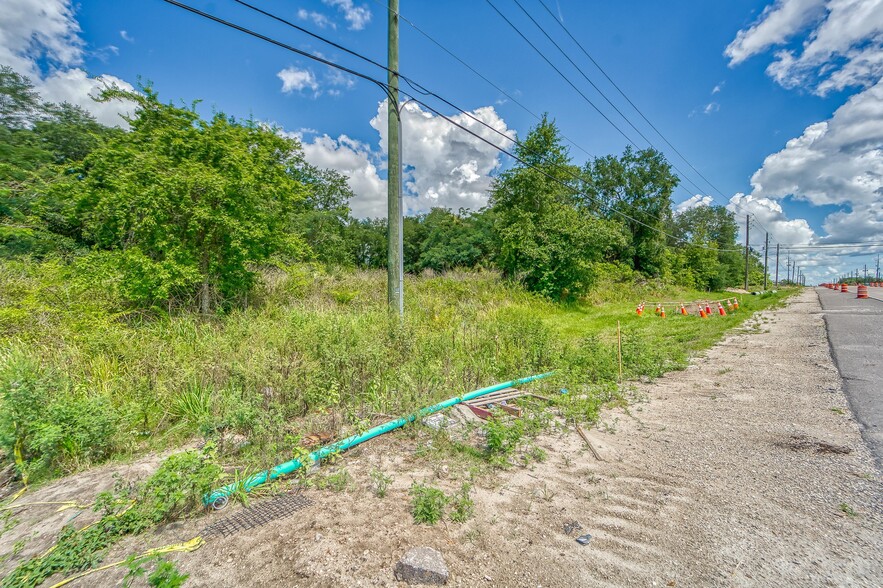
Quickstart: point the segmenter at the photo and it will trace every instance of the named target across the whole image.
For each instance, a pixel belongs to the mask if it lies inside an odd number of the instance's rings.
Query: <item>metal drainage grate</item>
[[[298,491],[296,491],[263,501],[223,519],[208,525],[201,533],[201,537],[217,536],[226,537],[241,531],[261,526],[271,522],[289,517],[297,511],[311,505],[312,501]]]

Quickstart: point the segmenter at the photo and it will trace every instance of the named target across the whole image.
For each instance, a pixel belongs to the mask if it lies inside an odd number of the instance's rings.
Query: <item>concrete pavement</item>
[[[835,292],[826,288],[817,288],[828,332],[829,343],[834,360],[844,381],[844,388],[854,416],[861,426],[863,436],[875,458],[878,467],[883,468],[883,288],[869,288],[870,299],[856,299],[856,287],[851,285],[848,293]]]

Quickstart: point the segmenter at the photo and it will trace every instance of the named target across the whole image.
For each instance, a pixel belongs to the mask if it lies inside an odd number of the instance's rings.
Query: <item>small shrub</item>
[[[336,492],[343,492],[348,488],[352,481],[352,477],[346,469],[342,469],[325,477],[324,482],[324,487]]]
[[[146,557],[131,557],[125,562],[129,570],[123,581],[123,588],[130,588],[133,584],[133,580],[146,576],[148,585],[153,588],[181,588],[188,578],[190,574],[181,574],[174,562],[168,561],[159,556],[148,556]],[[152,565],[153,570],[147,573]]]
[[[524,435],[524,421],[520,419],[511,419],[498,414],[485,423],[485,428],[487,448],[488,453],[492,456],[506,456],[513,452]]]
[[[450,499],[452,508],[450,515],[451,521],[458,523],[463,523],[472,517],[474,513],[474,502],[471,498],[471,485],[465,482],[461,487],[460,491]]]
[[[415,482],[412,486],[410,492],[412,499],[412,515],[415,523],[425,523],[431,525],[435,524],[443,518],[446,505],[448,504],[449,499],[440,489],[427,485],[419,484]]]
[[[372,482],[371,488],[373,493],[379,498],[384,498],[393,479],[391,476],[385,474],[381,471],[377,469],[373,469],[370,473],[370,477]]]
[[[7,454],[15,457],[19,471],[24,480],[46,477],[107,458],[113,448],[119,418],[106,399],[73,389],[69,381],[59,373],[43,368],[37,360],[25,352],[14,347],[0,357],[0,446]]]

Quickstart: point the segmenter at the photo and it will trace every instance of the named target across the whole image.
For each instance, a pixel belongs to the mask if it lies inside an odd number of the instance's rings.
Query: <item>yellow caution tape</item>
[[[190,540],[182,543],[172,544],[162,547],[150,549],[139,555],[138,559],[145,557],[150,557],[175,552],[191,552],[200,548],[205,542],[199,535]],[[127,562],[129,558],[122,560],[83,572],[70,577],[55,584],[49,588],[59,588],[68,584],[73,581],[97,572],[112,568],[123,564]]]
[[[38,501],[36,502],[32,502],[17,504],[11,504],[0,508],[0,511],[9,510],[31,506],[42,505],[60,505],[56,512],[60,512],[66,510],[74,508],[85,509],[91,508],[93,504],[81,504],[75,501]],[[25,491],[23,488],[21,492]]]

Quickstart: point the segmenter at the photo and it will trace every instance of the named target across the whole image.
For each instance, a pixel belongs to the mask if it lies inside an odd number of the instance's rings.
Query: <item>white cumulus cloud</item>
[[[299,69],[293,65],[278,72],[277,76],[282,82],[282,92],[287,93],[309,89],[314,92],[318,90],[319,86],[314,73],[308,69]]]
[[[781,243],[842,244],[883,240],[883,0],[776,0],[750,28],[739,32],[725,52],[732,67],[755,55],[773,51],[773,59],[767,68],[768,76],[784,87],[805,89],[819,95],[850,88],[857,89],[828,119],[808,125],[801,135],[788,141],[781,150],[768,156],[751,178],[752,192],[748,195],[737,194],[732,202],[753,211]],[[877,250],[869,246],[865,249],[849,248],[798,252],[800,261],[818,273],[813,278],[824,278],[842,260]],[[826,216],[821,224],[825,234],[816,235],[804,219],[789,219],[780,205],[787,198],[804,201],[816,206],[831,205],[839,208]]]
[[[308,11],[302,8],[298,10],[297,15],[300,20],[308,20],[313,22],[317,26],[321,28],[329,28],[336,29],[336,25],[325,15],[321,13],[313,11]]]
[[[457,114],[449,118],[492,144],[490,145],[441,118],[421,109],[419,105],[412,102],[405,104],[402,116],[402,160],[408,168],[404,180],[406,192],[411,195],[407,202],[408,210],[412,212],[425,211],[435,207],[479,209],[487,203],[492,174],[500,167],[499,152],[492,145],[510,148],[512,143],[508,138],[516,136],[492,106],[481,107],[465,114]],[[387,123],[387,108],[385,100],[379,105],[377,114],[370,123],[380,134],[380,146],[383,153],[387,151],[388,132]]]
[[[427,112],[414,103],[407,103],[403,109],[402,138],[403,179],[406,214],[425,212],[434,207],[478,209],[486,205],[493,174],[500,166],[499,152],[489,145],[450,124],[442,118]],[[366,144],[341,135],[337,140],[325,135],[303,142],[306,160],[311,164],[334,169],[348,176],[355,196],[350,205],[356,217],[382,217],[386,215],[387,182],[379,174],[386,166],[388,132],[385,101],[379,103],[377,114],[370,122],[379,134],[378,148],[372,149]],[[512,146],[505,137],[515,137],[514,133],[492,107],[481,107],[469,113],[476,121],[463,113],[450,118],[497,146]],[[503,136],[486,127],[481,122],[499,131]]]
[[[29,77],[44,100],[54,102],[66,101],[83,107],[95,115],[100,122],[110,125],[127,126],[119,115],[130,113],[132,105],[117,101],[109,103],[98,103],[91,99],[106,85],[115,85],[127,90],[133,90],[133,85],[113,76],[106,75],[94,77],[81,68],[86,45],[80,35],[81,29],[75,18],[74,8],[71,0],[4,0],[0,12],[0,64],[9,65],[18,72]],[[46,64],[48,73],[44,73],[39,64]]]
[[[675,214],[680,214],[694,208],[705,206],[711,206],[713,203],[713,198],[708,195],[697,194],[681,202],[674,207]]]
[[[343,14],[344,18],[348,23],[351,30],[361,30],[365,28],[372,18],[372,14],[367,5],[357,5],[351,0],[323,0],[323,3],[329,6],[335,7]]]
[[[739,31],[735,39],[729,44],[724,53],[730,60],[730,66],[735,66],[753,56],[764,52],[771,47],[784,43],[820,16],[824,8],[825,0],[778,0],[773,4],[765,8],[759,18],[748,28]]]
[[[767,68],[767,73],[781,85],[788,88],[805,87],[820,95],[850,87],[864,87],[874,84],[883,74],[883,0],[780,0],[765,10],[756,23],[747,29],[741,30],[725,51],[732,67],[775,46],[782,46],[799,34],[805,37],[800,49],[782,48],[775,53],[775,58]]]

